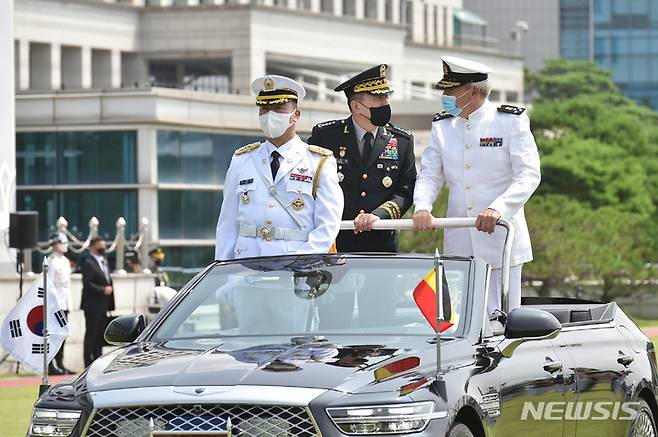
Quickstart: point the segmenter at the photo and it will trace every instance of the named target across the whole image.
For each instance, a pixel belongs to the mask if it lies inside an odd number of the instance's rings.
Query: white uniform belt
[[[240,224],[239,229],[239,235],[245,237],[262,238],[269,241],[273,239],[279,240],[298,241],[307,241],[309,232],[304,230],[297,229],[268,226],[263,227],[250,225]]]

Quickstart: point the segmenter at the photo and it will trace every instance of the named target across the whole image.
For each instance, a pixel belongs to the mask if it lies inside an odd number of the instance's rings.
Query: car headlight
[[[71,410],[62,410],[34,408],[30,428],[30,435],[34,436],[63,437],[67,437],[71,435],[81,415],[81,411]]]
[[[328,408],[326,411],[336,426],[344,433],[350,435],[391,434],[405,433],[423,431],[431,419],[447,417],[447,412],[434,412],[434,402],[419,402],[389,405]]]

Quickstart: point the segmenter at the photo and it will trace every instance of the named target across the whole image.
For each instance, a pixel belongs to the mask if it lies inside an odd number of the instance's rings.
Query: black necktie
[[[280,163],[279,159],[281,156],[278,151],[274,150],[271,154],[271,164],[270,164],[272,175],[272,180],[274,180],[278,171],[280,167]]]
[[[372,150],[372,148],[374,137],[372,133],[371,132],[367,132],[364,136],[364,140],[362,156],[364,162],[367,162],[370,154]]]

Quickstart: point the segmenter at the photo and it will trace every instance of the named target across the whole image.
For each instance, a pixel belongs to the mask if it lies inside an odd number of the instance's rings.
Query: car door
[[[565,403],[566,396],[562,370],[565,366],[556,352],[553,342],[548,339],[525,342],[518,347],[510,358],[502,358],[495,370],[499,376],[500,416],[495,418],[491,435],[497,437],[520,435],[527,437],[558,437],[563,436],[564,424],[552,408],[558,408]],[[554,415],[557,420],[550,420]],[[570,367],[571,363],[567,363],[566,367]],[[509,341],[503,339],[503,344]]]
[[[576,437],[589,437],[620,436],[625,435],[628,424],[627,420],[620,420],[614,416],[628,416],[619,408],[626,397],[626,390],[631,388],[626,383],[627,376],[632,372],[634,355],[626,340],[616,328],[611,325],[565,326],[555,341],[558,354],[571,357],[576,375],[576,380],[572,388],[578,408],[573,410],[577,416],[572,418],[571,422],[576,425]],[[610,418],[604,419],[605,414],[610,414]]]

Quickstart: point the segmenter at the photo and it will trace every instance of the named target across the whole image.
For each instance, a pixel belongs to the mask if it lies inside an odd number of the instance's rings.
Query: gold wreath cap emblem
[[[263,86],[265,91],[271,91],[275,89],[275,83],[273,79],[268,77],[269,78],[265,78],[263,82]]]

